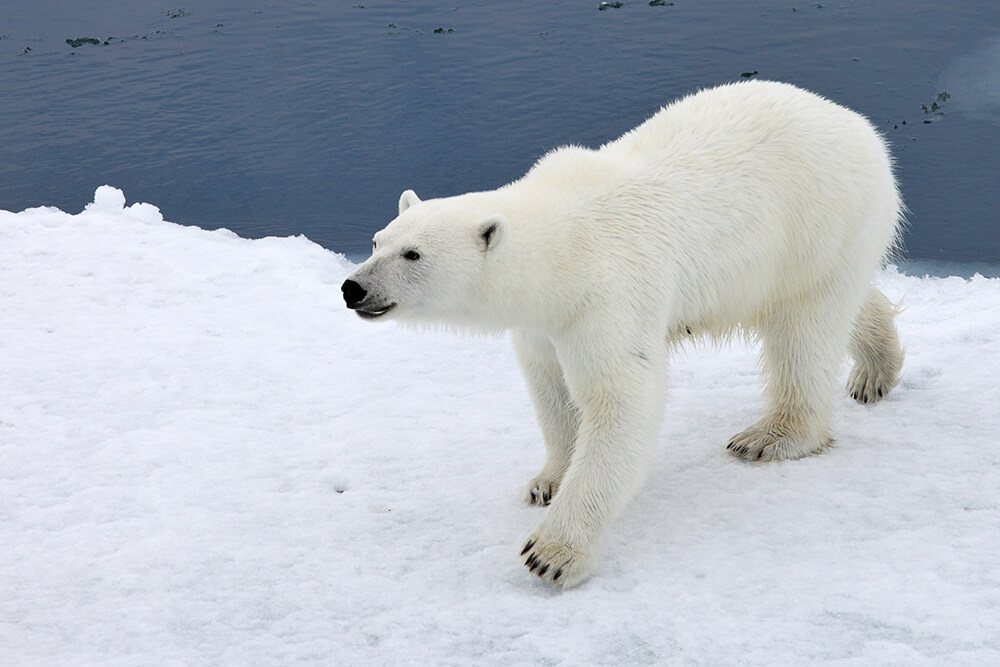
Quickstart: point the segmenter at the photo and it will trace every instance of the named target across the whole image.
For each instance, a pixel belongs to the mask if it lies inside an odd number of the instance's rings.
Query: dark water
[[[400,191],[412,187],[425,197],[496,187],[521,175],[544,151],[567,142],[597,145],[636,125],[676,96],[752,72],[808,87],[864,113],[891,138],[910,215],[907,251],[913,259],[1000,263],[1000,3],[990,0],[949,3],[912,0],[826,3],[675,0],[672,6],[649,6],[647,0],[630,0],[622,8],[598,11],[598,1],[336,0],[290,3],[227,0],[187,1],[179,6],[119,0],[76,2],[0,2],[0,209],[13,210],[47,204],[78,212],[104,182],[123,188],[129,200],[158,204],[167,219],[207,227],[226,226],[245,236],[303,234],[327,247],[351,254],[368,252],[370,235],[393,216]],[[66,40],[84,37],[100,40],[73,47]]]

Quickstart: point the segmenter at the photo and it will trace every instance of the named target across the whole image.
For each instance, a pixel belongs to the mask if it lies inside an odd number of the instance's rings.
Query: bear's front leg
[[[559,489],[543,519],[524,544],[521,553],[525,565],[535,574],[545,580],[567,587],[581,583],[595,571],[599,551],[609,526],[639,489],[649,469],[663,406],[666,388],[665,356],[650,349],[639,349],[630,355],[614,350],[561,354],[567,382],[574,400],[582,409],[580,426],[571,461]]]
[[[520,330],[513,332],[514,346],[543,436],[546,449],[546,460],[541,470],[526,486],[522,495],[524,502],[534,505],[548,505],[557,492],[570,463],[574,442],[579,429],[580,417],[579,411],[571,399],[554,346],[548,338]]]

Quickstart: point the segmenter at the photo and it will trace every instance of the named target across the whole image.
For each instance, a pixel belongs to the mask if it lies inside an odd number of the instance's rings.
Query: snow
[[[724,453],[726,439],[755,418],[761,396],[752,349],[693,345],[675,357],[671,398],[654,469],[643,491],[613,528],[594,579],[565,592],[543,586],[518,563],[518,547],[544,510],[521,505],[518,491],[542,462],[540,436],[507,339],[456,336],[361,321],[343,308],[338,287],[353,265],[302,237],[254,240],[165,222],[154,205],[126,205],[123,193],[105,185],[77,216],[47,207],[0,215],[0,663],[13,665],[360,664],[1000,665],[1000,381],[1000,279],[910,277],[891,267],[878,277],[882,289],[906,306],[897,323],[908,351],[901,386],[879,406],[863,407],[840,394],[833,428],[838,445],[827,454],[794,462],[751,466]]]

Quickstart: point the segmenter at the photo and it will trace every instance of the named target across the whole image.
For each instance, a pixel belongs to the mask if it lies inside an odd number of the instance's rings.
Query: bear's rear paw
[[[525,565],[534,574],[547,582],[567,588],[575,586],[589,578],[596,569],[596,557],[585,550],[539,537],[537,531],[526,542],[522,548],[521,555]]]
[[[870,367],[861,363],[856,363],[850,372],[847,384],[847,389],[852,398],[863,404],[875,403],[888,395],[897,383],[896,375],[888,371]]]
[[[529,505],[533,505],[548,506],[558,490],[561,478],[553,477],[541,473],[531,480],[525,489],[522,495],[523,501]]]
[[[733,437],[726,448],[733,454],[747,460],[764,462],[795,459],[818,453],[832,444],[832,438],[826,436],[817,438],[794,434],[790,430],[772,422],[761,422]]]

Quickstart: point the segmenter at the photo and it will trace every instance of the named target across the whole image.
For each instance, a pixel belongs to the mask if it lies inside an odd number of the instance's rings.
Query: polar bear
[[[596,150],[569,145],[545,155],[521,179],[497,189],[423,201],[411,190],[400,196],[398,217],[374,236],[372,254],[342,285],[344,300],[360,317],[495,332],[510,330],[546,446],[545,463],[523,492],[524,501],[549,508],[519,551],[526,567],[543,579],[569,588],[592,575],[608,527],[637,492],[649,468],[666,400],[669,352],[679,343],[697,335],[723,339],[741,331],[760,341],[765,399],[763,416],[728,442],[729,452],[755,463],[791,459],[823,451],[831,442],[830,423],[835,384],[846,352],[854,358],[847,391],[865,404],[884,398],[896,383],[903,357],[893,320],[896,309],[870,282],[898,240],[903,208],[885,142],[865,118],[830,101],[788,84],[753,80],[705,90],[671,103],[638,127]]]

